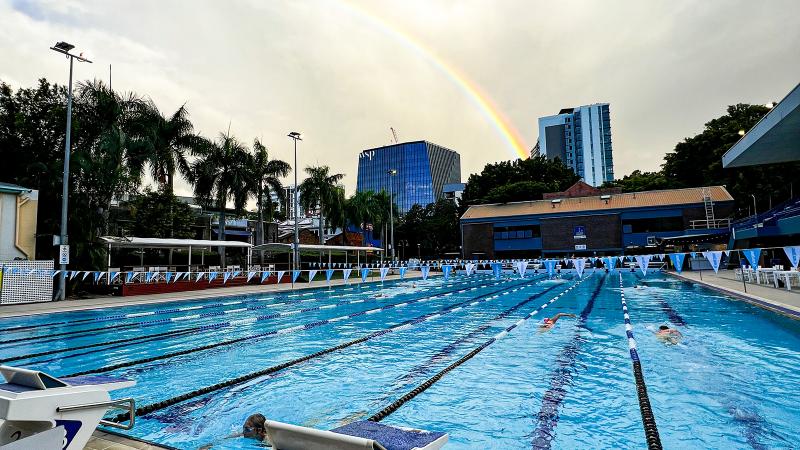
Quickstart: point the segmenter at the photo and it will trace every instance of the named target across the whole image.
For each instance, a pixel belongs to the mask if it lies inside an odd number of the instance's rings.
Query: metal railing
[[[694,230],[697,229],[713,229],[730,228],[731,224],[731,220],[732,219],[728,218],[723,219],[708,219],[690,220],[690,228]]]
[[[116,428],[124,430],[129,430],[133,428],[135,424],[135,400],[132,398],[121,399],[99,402],[57,407],[56,412],[63,412],[97,408],[112,409],[121,409],[126,410],[129,414],[130,419],[127,425],[106,420],[100,420],[100,425]]]

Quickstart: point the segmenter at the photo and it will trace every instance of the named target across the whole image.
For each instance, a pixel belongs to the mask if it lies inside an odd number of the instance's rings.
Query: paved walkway
[[[111,296],[53,302],[0,305],[0,318],[83,310],[108,308],[134,305],[162,303],[166,302],[198,300],[245,294],[292,291],[292,283],[282,283],[265,285],[250,285],[231,287],[225,287],[201,290],[119,297]],[[297,289],[304,289],[328,286],[326,280],[307,283],[298,283],[293,286]],[[422,276],[417,272],[407,272],[405,279],[414,279]],[[344,279],[331,280],[330,286],[344,285]],[[361,284],[361,278],[350,278],[349,284],[354,285]],[[386,281],[399,279],[399,275],[387,275]],[[380,282],[377,276],[368,279],[367,283],[373,283]],[[440,275],[431,271],[430,277]]]
[[[160,450],[164,449],[169,450],[174,448],[162,446],[157,444],[128,438],[122,435],[115,433],[110,433],[100,430],[96,430],[84,448],[84,450]]]
[[[741,280],[736,280],[732,270],[720,270],[718,274],[708,271],[702,271],[702,281],[700,272],[685,271],[681,274],[671,273],[676,277],[693,281],[732,295],[755,305],[787,315],[796,319],[800,319],[800,288],[789,291],[784,288],[775,288],[771,285],[760,285],[747,283],[746,290]]]

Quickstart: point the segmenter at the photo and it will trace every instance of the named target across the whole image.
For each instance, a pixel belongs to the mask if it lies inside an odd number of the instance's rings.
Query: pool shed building
[[[681,243],[726,242],[729,235],[730,217],[733,211],[733,199],[724,186],[718,186],[624,193],[607,193],[598,189],[585,186],[580,182],[558,196],[546,195],[544,200],[470,206],[460,220],[463,254],[467,259],[496,258],[520,258],[575,255],[598,256],[640,252],[657,248],[667,242]]]

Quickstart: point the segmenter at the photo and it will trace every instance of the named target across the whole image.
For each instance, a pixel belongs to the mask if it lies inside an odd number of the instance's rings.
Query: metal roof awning
[[[800,83],[782,100],[776,105],[751,129],[722,156],[723,168],[771,164],[785,162],[800,161],[800,105]]]
[[[727,243],[730,237],[730,232],[726,232],[722,233],[714,233],[692,234],[662,238],[661,243],[665,245],[685,245],[690,244],[713,243]]]
[[[379,247],[347,246],[321,245],[316,244],[299,244],[299,251],[310,251],[337,254],[352,251],[369,251],[382,252],[385,250]],[[294,244],[290,243],[268,243],[255,246],[252,250],[259,251],[265,251],[277,253],[289,253],[293,251]]]
[[[232,230],[226,229],[224,232],[225,235],[236,236],[245,236],[249,237],[253,234],[249,231],[241,230]],[[215,229],[212,229],[215,235],[219,235],[219,231]]]
[[[245,242],[235,241],[205,240],[162,238],[119,237],[112,236],[104,236],[99,238],[100,242],[107,244],[114,248],[187,248],[192,247],[196,248],[227,247],[249,248],[253,245]]]

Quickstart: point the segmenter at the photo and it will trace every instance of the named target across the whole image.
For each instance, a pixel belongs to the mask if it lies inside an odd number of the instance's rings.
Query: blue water
[[[101,373],[135,379],[136,387],[113,392],[114,397],[133,396],[141,407],[300,357],[438,311],[442,314],[321,357],[138,417],[132,435],[181,448],[261,448],[252,440],[232,437],[249,414],[259,412],[271,419],[324,429],[369,417],[501,331],[573,286],[568,293],[455,369],[382,422],[450,433],[448,448],[646,448],[622,313],[618,276],[598,272],[582,279],[505,278],[499,281],[483,275],[356,286],[76,312],[0,320],[0,359],[55,350],[59,353],[7,362],[61,376],[133,361],[130,366]],[[664,448],[793,448],[800,443],[800,322],[749,305],[700,287],[657,274],[625,274],[622,280],[649,396]],[[150,362],[137,360],[287,328],[286,334],[270,335]],[[76,350],[75,347],[239,320],[233,325]],[[652,332],[664,323],[679,329],[684,337],[677,345],[666,345]],[[561,311],[578,317],[561,319],[551,331],[541,332],[538,322]],[[47,327],[20,329],[14,327],[43,324]],[[309,329],[291,327],[314,323]],[[447,307],[466,302],[459,310]]]

